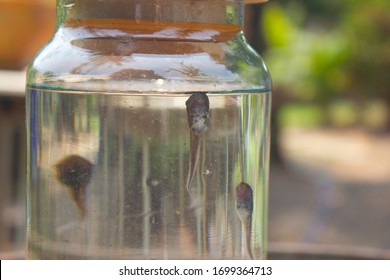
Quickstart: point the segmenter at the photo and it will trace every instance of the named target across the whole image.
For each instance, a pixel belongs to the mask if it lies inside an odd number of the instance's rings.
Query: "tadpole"
[[[59,182],[69,190],[72,199],[75,203],[80,213],[81,218],[84,218],[86,214],[86,188],[90,181],[92,176],[93,166],[91,162],[84,158],[80,156],[76,155],[69,155],[63,159],[58,162],[55,166],[56,175]]]
[[[190,128],[190,145],[189,162],[189,166],[186,185],[188,191],[191,193],[191,187],[197,167],[199,160],[200,148],[202,143],[204,131],[206,130],[209,117],[209,100],[207,95],[203,92],[194,92],[189,98],[186,102],[186,108],[187,112],[188,124]]]
[[[245,240],[245,244],[249,258],[253,260],[253,256],[250,244],[251,238],[252,221],[253,203],[253,192],[251,187],[245,182],[242,182],[236,186],[236,211],[241,221],[244,232]]]

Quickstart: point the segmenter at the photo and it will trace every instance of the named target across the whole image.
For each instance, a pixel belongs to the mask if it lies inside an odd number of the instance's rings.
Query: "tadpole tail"
[[[251,213],[247,210],[236,208],[236,211],[241,222],[242,227],[242,231],[244,238],[244,245],[249,258],[252,260],[253,256],[251,248],[251,242],[252,222],[252,217]]]
[[[190,145],[189,164],[187,178],[186,186],[189,193],[191,194],[191,186],[195,176],[195,174],[199,160],[201,143],[202,141],[202,134],[191,131],[190,134]]]
[[[251,246],[251,235],[252,225],[252,221],[251,216],[250,218],[244,221],[245,220],[242,220],[242,224],[244,229],[245,240],[245,244],[248,255],[251,260],[255,259],[253,257]]]
[[[77,189],[69,189],[71,193],[73,200],[75,203],[79,212],[80,216],[81,220],[82,218],[83,220],[86,215],[86,188],[84,187],[80,187]]]

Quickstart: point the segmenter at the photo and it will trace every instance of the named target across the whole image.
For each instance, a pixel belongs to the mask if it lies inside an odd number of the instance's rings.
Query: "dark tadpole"
[[[188,191],[191,193],[191,186],[197,167],[199,160],[200,149],[203,137],[204,131],[206,130],[209,117],[209,101],[208,97],[205,93],[201,92],[194,92],[186,102],[187,115],[188,119],[188,124],[190,128],[190,143],[189,166],[186,186]]]
[[[253,260],[253,256],[250,244],[251,238],[252,221],[253,203],[253,192],[251,187],[246,183],[242,182],[236,186],[236,211],[241,221],[244,230],[245,240],[245,244],[249,258]]]
[[[86,214],[86,188],[90,181],[92,176],[93,164],[89,161],[77,155],[71,155],[66,157],[60,161],[55,165],[55,169],[57,178],[61,184],[65,186],[69,191],[74,202],[75,202],[78,209],[80,213],[81,218],[84,218]]]

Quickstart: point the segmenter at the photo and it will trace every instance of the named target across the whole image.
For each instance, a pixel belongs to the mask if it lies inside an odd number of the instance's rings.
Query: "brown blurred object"
[[[38,51],[50,38],[54,34],[55,24],[55,1],[43,0],[0,0],[0,68],[5,69],[16,70],[24,68],[32,59]]]

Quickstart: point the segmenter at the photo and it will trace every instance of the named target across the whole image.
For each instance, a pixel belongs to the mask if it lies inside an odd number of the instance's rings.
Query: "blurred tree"
[[[375,0],[371,1],[357,0],[338,1],[334,0],[319,0],[315,1],[303,0],[291,1],[275,0],[264,6],[262,22],[266,41],[269,48],[264,56],[270,68],[274,82],[274,99],[282,99],[282,104],[292,100],[318,104],[324,112],[340,111],[328,109],[337,100],[348,99],[362,106],[368,98],[385,100],[390,107],[390,96],[387,92],[390,88],[390,81],[388,75],[390,68],[390,39],[388,35],[390,30],[390,0]],[[390,118],[387,126],[390,126]]]
[[[349,55],[347,63],[348,82],[345,90],[351,97],[358,96],[360,100],[375,99],[385,100],[389,109],[390,105],[390,81],[389,77],[390,69],[390,12],[390,1],[386,0],[382,0],[364,1],[360,0],[354,1],[349,0],[350,3],[354,2],[353,6],[346,14],[341,28],[345,33],[349,43]],[[390,129],[390,118],[387,123],[387,130]]]
[[[265,30],[262,26],[264,13],[264,4],[254,4],[252,5],[246,5],[245,10],[245,34],[251,46],[253,46],[256,51],[261,54],[266,53],[268,44],[265,37]],[[270,154],[272,163],[280,163],[281,159],[280,151],[278,143],[278,127],[276,123],[277,118],[276,115],[279,110],[280,104],[278,101],[282,99],[278,98],[273,98],[272,102],[271,119],[271,149]]]

